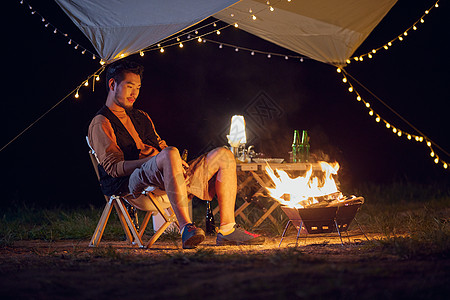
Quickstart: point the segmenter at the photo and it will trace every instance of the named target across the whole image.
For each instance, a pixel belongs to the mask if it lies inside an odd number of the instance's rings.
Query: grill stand
[[[309,234],[309,230],[319,227],[323,228],[318,233],[328,232],[332,232],[330,225],[334,224],[341,241],[341,245],[344,246],[341,232],[345,231],[350,244],[350,238],[347,230],[352,220],[354,219],[359,229],[366,239],[369,240],[355,216],[360,207],[364,201],[363,197],[359,197],[347,203],[335,207],[313,208],[299,209],[286,207],[282,207],[282,210],[286,213],[289,218],[284,230],[278,247],[280,247],[288,228],[291,223],[298,229],[296,240],[296,247],[298,247],[298,242],[303,225],[308,232],[305,236],[305,242],[308,234]],[[304,214],[302,219],[300,211]],[[334,216],[330,216],[330,210]]]

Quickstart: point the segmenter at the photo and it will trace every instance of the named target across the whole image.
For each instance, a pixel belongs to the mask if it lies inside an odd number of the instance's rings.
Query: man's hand
[[[186,161],[182,160],[181,160],[184,171],[184,174],[189,167],[189,165]]]

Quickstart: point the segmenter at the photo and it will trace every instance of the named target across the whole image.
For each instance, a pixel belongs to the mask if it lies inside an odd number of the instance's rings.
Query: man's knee
[[[236,162],[233,154],[231,151],[223,147],[219,147],[211,151],[210,153],[212,156],[211,162],[215,164],[217,164],[222,168],[231,168],[235,169]]]
[[[163,149],[158,155],[157,159],[157,163],[159,168],[162,169],[164,165],[168,164],[179,163],[180,157],[180,156],[179,152],[177,148],[172,146]]]

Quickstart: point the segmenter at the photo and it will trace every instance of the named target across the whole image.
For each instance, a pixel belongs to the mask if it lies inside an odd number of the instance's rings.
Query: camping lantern
[[[246,139],[245,124],[245,120],[243,116],[241,115],[234,115],[231,119],[230,131],[229,135],[227,135],[228,142],[235,157],[238,157],[238,150],[240,146],[245,145],[247,141]]]

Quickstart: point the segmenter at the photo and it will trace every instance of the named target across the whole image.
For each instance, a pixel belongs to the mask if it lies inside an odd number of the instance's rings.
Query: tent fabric
[[[65,12],[90,40],[101,58],[107,62],[135,53],[201,21],[211,15],[230,24],[238,23],[240,29],[293,51],[319,61],[341,66],[345,63],[398,0],[312,0],[272,1],[274,10],[270,10],[266,0],[163,0],[55,0]],[[252,15],[256,15],[256,20],[252,20]]]
[[[213,16],[230,24],[238,22],[239,28],[266,40],[293,51],[302,54],[319,61],[336,65],[345,65],[346,60],[351,56],[398,0],[294,0],[290,2],[285,1],[273,2],[274,11],[270,10],[266,0],[244,0]],[[256,15],[256,20],[252,20],[252,15]]]
[[[159,41],[199,22],[217,12],[237,2],[238,0],[158,0],[54,0],[88,38],[101,58],[106,62],[112,61],[137,52]]]

